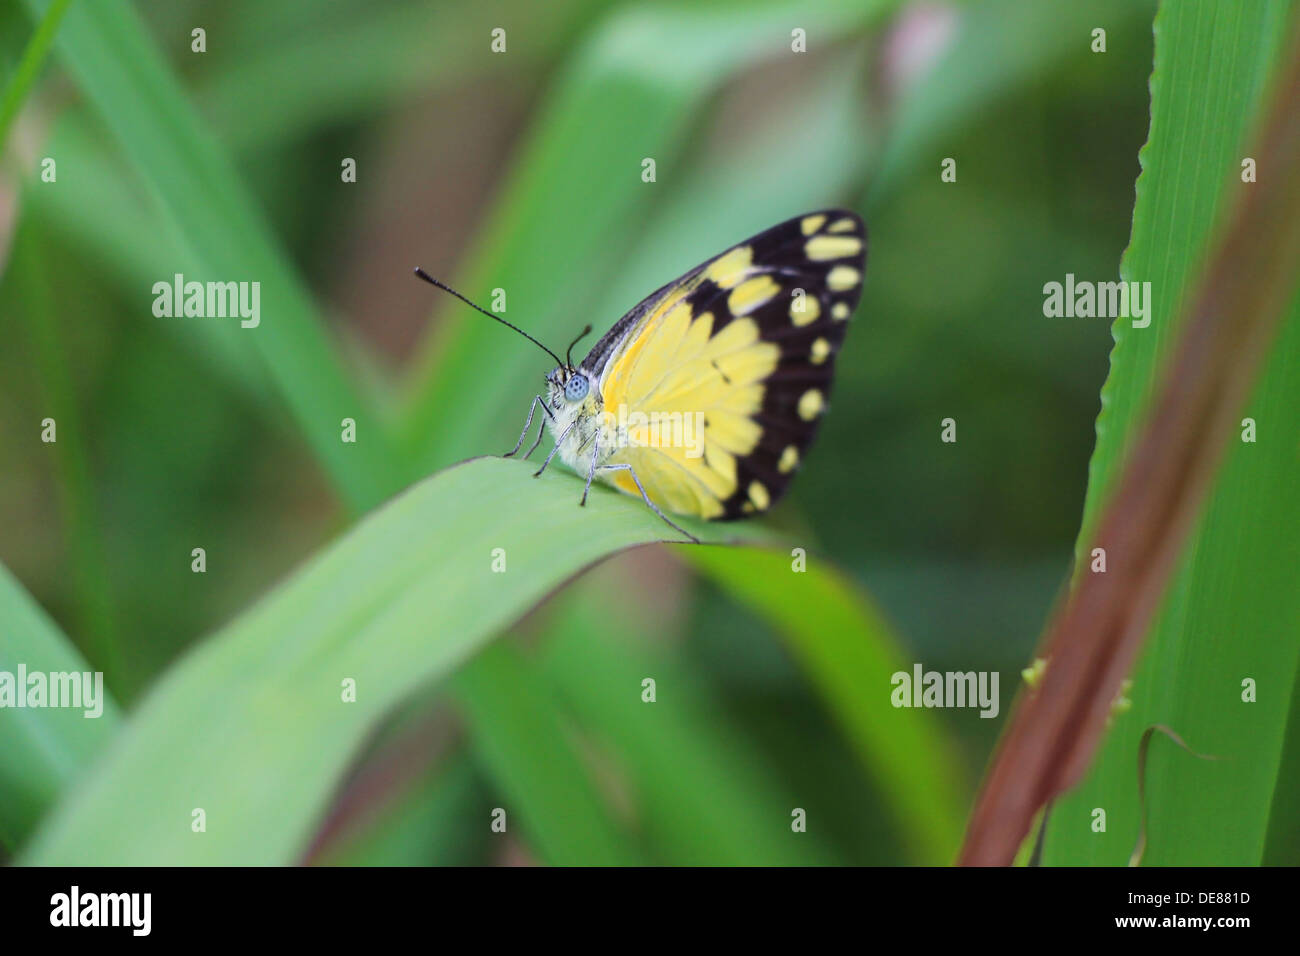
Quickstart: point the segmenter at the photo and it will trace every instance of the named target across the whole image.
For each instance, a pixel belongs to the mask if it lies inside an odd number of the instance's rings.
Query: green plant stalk
[[[40,20],[23,53],[15,72],[0,98],[0,156],[4,151],[10,130],[40,73],[63,18],[72,0],[53,0]]]
[[[55,422],[57,441],[44,447],[54,456],[61,479],[58,483],[60,505],[72,571],[72,584],[78,628],[92,665],[104,672],[107,685],[118,689],[124,676],[117,644],[116,617],[103,537],[95,518],[98,513],[73,383],[58,338],[57,320],[41,250],[40,231],[36,223],[28,220],[18,232],[11,255],[10,270],[21,282],[23,306],[18,310],[25,319],[50,416]]]

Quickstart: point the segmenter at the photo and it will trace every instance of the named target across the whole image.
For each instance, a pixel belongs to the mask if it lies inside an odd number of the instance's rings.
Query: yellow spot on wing
[[[824,409],[824,397],[818,389],[810,389],[801,396],[798,402],[798,415],[807,422],[816,418]]]
[[[760,482],[755,480],[750,485],[748,491],[748,497],[757,510],[765,510],[770,504],[770,496],[764,485]]]
[[[798,451],[795,445],[789,445],[784,450],[778,462],[778,471],[783,474],[788,474],[797,466],[799,459]]]
[[[771,300],[780,290],[779,285],[768,275],[761,275],[743,282],[732,291],[728,299],[728,305],[734,316],[744,316]]]
[[[752,248],[748,246],[741,246],[722,255],[707,267],[704,272],[704,278],[709,279],[723,289],[731,289],[743,279],[752,265],[753,255]]]
[[[856,224],[853,219],[846,217],[836,221],[826,230],[831,233],[855,232]]]
[[[724,450],[717,442],[713,441],[706,444],[705,449],[706,464],[723,478],[726,487],[734,488],[738,482],[735,456]]]
[[[631,464],[652,501],[669,511],[712,518],[722,515],[724,501],[738,490],[737,459],[753,453],[763,430],[752,418],[762,407],[765,381],[780,359],[780,347],[761,340],[756,322],[748,318],[735,318],[714,335],[712,313],[694,316],[684,298],[688,287],[670,292],[662,305],[618,348],[605,373],[601,394],[606,413],[678,416],[678,420],[704,423],[702,431],[681,442],[616,449],[608,462]],[[640,496],[626,472],[614,471],[601,476],[620,490]],[[753,288],[737,288],[732,295],[754,295]],[[766,276],[775,293],[777,285]]]
[[[843,302],[838,302],[832,308],[832,317],[838,320],[844,320],[849,316],[850,310],[848,305]]]
[[[801,223],[801,230],[805,236],[810,235],[817,231],[826,220],[826,216],[818,214],[810,216],[804,218]]]
[[[861,241],[855,236],[842,236],[821,235],[811,238],[805,245],[805,252],[809,259],[815,261],[824,261],[848,257],[858,254],[862,247]]]
[[[831,348],[829,342],[824,338],[820,337],[812,343],[810,351],[810,357],[813,364],[822,364],[830,354]]]
[[[762,429],[747,416],[753,413],[742,414],[714,412],[708,416],[707,440],[710,446],[715,444],[720,448],[734,455],[743,456],[749,454],[756,445],[762,433]],[[759,405],[761,405],[762,390],[760,386],[757,391]]]
[[[827,286],[834,291],[846,291],[858,285],[861,277],[859,272],[856,268],[845,265],[837,265],[830,270],[827,277]]]
[[[820,317],[820,301],[814,296],[805,295],[792,297],[790,317],[794,325],[803,326],[815,321]],[[802,310],[798,307],[802,305]]]

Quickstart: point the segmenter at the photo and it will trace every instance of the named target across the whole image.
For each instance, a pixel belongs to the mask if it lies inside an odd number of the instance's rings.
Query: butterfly
[[[696,543],[699,539],[672,521],[665,512],[716,520],[738,519],[766,511],[780,500],[805,458],[829,403],[836,356],[861,293],[868,236],[861,218],[849,210],[829,209],[789,219],[731,247],[650,294],[614,324],[577,366],[572,362],[572,348],[592,330],[589,324],[569,347],[564,360],[521,329],[483,309],[418,268],[416,274],[525,336],[551,355],[557,364],[546,376],[546,394],[534,398],[518,442],[505,457],[517,455],[530,432],[539,406],[545,423],[524,458],[530,457],[549,430],[555,445],[534,476],[540,476],[556,455],[586,480],[580,504],[585,504],[594,479],[641,499],[667,524]]]

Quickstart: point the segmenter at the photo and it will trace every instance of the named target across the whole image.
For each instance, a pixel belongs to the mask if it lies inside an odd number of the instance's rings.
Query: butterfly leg
[[[576,420],[563,430],[557,439],[553,448],[539,469],[533,475],[535,478],[540,476],[549,464],[563,443],[567,436],[576,424]]]
[[[630,474],[643,499],[649,508],[662,520],[672,528],[689,538],[693,543],[700,544],[700,540],[694,535],[677,525],[668,518],[661,509],[652,502],[647,495],[631,465],[626,463],[601,466],[598,470],[605,471],[625,470]]]
[[[554,417],[544,399],[539,394],[531,404],[526,423],[519,439],[513,449],[501,457],[509,458],[515,455],[521,447],[531,426],[537,405],[540,401],[545,413],[553,419]],[[529,458],[539,445],[545,430],[544,426],[539,429],[538,438],[523,457],[523,459]]]
[[[597,465],[599,453],[599,433],[595,433],[594,437],[592,458],[582,497],[580,501],[580,506],[585,506],[591,484],[597,469]]]

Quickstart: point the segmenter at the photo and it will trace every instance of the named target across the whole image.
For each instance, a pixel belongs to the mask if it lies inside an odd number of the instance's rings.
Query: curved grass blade
[[[253,361],[263,362],[312,448],[323,461],[351,507],[363,509],[382,501],[397,481],[413,477],[393,455],[383,425],[345,375],[309,295],[232,166],[222,146],[203,125],[130,5],[123,0],[99,0],[72,5],[55,42],[64,64],[185,237],[190,250],[183,258],[200,263],[205,273],[193,279],[260,282],[261,323],[255,328],[242,328],[237,319],[220,326]],[[368,432],[367,454],[359,455],[339,440],[339,422],[347,416],[356,419]],[[50,0],[24,0],[38,17],[50,10]]]
[[[1172,729],[1164,725],[1157,724],[1147,728],[1139,739],[1137,772],[1138,780],[1138,795],[1140,822],[1138,838],[1128,861],[1128,866],[1136,866],[1140,864],[1146,848],[1148,815],[1146,800],[1146,766],[1151,739],[1154,733],[1160,732],[1193,757],[1204,760],[1217,760],[1217,756],[1197,753]]]
[[[250,4],[229,19],[231,55],[216,70],[200,75],[194,97],[203,116],[210,117],[230,147],[238,151],[264,150],[305,138],[319,130],[369,118],[412,96],[427,97],[489,79],[514,83],[529,82],[536,71],[545,67],[580,25],[594,20],[613,0],[564,0],[543,5],[504,0],[477,3],[472,18],[453,5],[432,5],[416,0],[378,5],[360,3],[326,16],[317,0],[291,4],[279,3],[266,15]],[[487,24],[508,26],[509,56],[487,55]],[[275,98],[265,97],[265,90],[276,90]]]
[[[507,832],[513,832],[514,821],[518,819],[529,846],[545,863],[560,865],[643,865],[646,861],[625,831],[618,827],[601,795],[592,785],[590,773],[568,741],[568,733],[544,684],[509,643],[498,642],[485,649],[453,678],[452,691],[468,718],[474,758],[488,770],[505,796]],[[491,818],[486,811],[475,822],[487,828]]]
[[[759,548],[739,550],[698,549],[683,555],[688,562],[756,612],[768,618],[781,635],[857,753],[862,764],[893,811],[914,863],[933,865],[947,864],[958,850],[965,815],[964,789],[956,775],[957,755],[937,721],[926,710],[898,709],[890,704],[891,675],[910,668],[882,616],[836,571],[811,558],[807,570],[794,574],[789,554]]]
[[[121,724],[117,708],[106,692],[101,716],[87,719],[84,709],[43,707],[37,708],[6,706],[0,709],[0,833],[0,840],[11,849],[21,844],[45,810],[106,745]],[[83,673],[92,670],[72,644],[4,566],[0,564],[0,671],[15,676],[21,664],[28,673]]]
[[[239,618],[206,640],[170,670],[144,699],[110,753],[42,826],[24,859],[37,864],[276,864],[299,859],[335,785],[381,716],[419,687],[446,675],[555,587],[591,564],[621,549],[665,539],[665,527],[642,504],[616,492],[595,488],[586,508],[578,507],[575,480],[553,472],[533,481],[528,463],[476,458],[415,485],[373,513]],[[760,536],[761,529],[689,523],[704,541],[734,540],[735,535]],[[191,818],[197,808],[206,814],[207,833],[191,832]],[[356,703],[341,702],[342,681],[356,681]],[[493,550],[504,549],[505,573],[492,572]]]
[[[71,0],[54,0],[40,20],[0,98],[0,155],[4,152],[9,130],[36,82],[62,20]]]
[[[615,578],[601,569],[562,596],[540,653],[539,676],[555,688],[575,714],[580,729],[605,756],[609,775],[618,780],[635,827],[654,861],[672,865],[823,865],[842,861],[816,825],[798,835],[791,830],[792,795],[745,734],[731,723],[708,684],[659,645],[661,637],[626,613],[629,602],[607,585]],[[643,680],[652,674],[657,684],[655,703],[642,700]],[[698,551],[740,550],[703,548]]]

